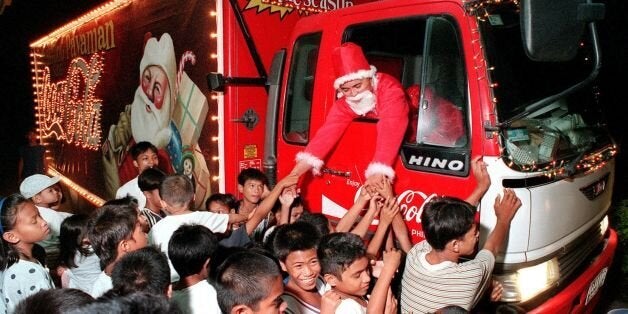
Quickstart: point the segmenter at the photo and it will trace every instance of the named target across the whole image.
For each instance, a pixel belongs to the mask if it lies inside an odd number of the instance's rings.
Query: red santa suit
[[[344,97],[337,100],[332,107],[324,123],[304,150],[296,155],[297,162],[304,162],[311,166],[314,174],[320,174],[320,169],[324,163],[323,160],[338,141],[353,119],[362,116],[377,118],[377,135],[375,152],[371,161],[365,172],[367,178],[375,174],[383,174],[393,181],[395,174],[392,165],[396,159],[408,122],[408,102],[403,88],[397,79],[387,74],[377,73],[375,67],[369,65],[360,47],[352,43],[345,43],[334,51],[332,56],[337,76],[333,86],[337,89],[343,84],[349,81],[365,78],[371,78],[371,84],[376,101],[373,108],[357,108],[349,104]]]

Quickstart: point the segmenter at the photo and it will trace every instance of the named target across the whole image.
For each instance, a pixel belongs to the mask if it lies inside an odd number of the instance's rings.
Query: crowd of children
[[[511,221],[521,203],[513,191],[507,190],[495,200],[496,225],[479,252],[474,255],[479,237],[475,206],[490,185],[485,165],[478,158],[471,162],[478,186],[465,201],[449,197],[437,197],[425,204],[421,219],[426,240],[413,246],[389,180],[367,184],[361,191],[354,205],[341,220],[333,225],[323,214],[307,211],[297,188],[298,175],[288,175],[270,189],[265,175],[257,169],[244,169],[237,178],[242,199],[238,202],[233,195],[216,193],[208,198],[203,209],[194,209],[194,186],[186,175],[168,175],[154,167],[155,148],[150,144],[138,143],[133,151],[139,176],[123,188],[126,192],[109,201],[89,215],[64,213],[55,209],[62,197],[57,178],[39,174],[24,178],[19,193],[0,199],[0,231],[2,235],[2,249],[0,253],[1,312],[14,313],[42,312],[41,302],[51,305],[43,313],[126,313],[130,312],[173,313],[426,313],[454,311],[472,312],[482,297],[498,300],[502,289],[490,281],[495,258],[508,232]],[[374,233],[366,235],[374,219],[380,220]],[[460,257],[475,257],[461,263]]]

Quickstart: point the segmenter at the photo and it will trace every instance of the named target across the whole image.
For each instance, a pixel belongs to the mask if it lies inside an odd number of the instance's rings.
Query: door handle
[[[259,117],[255,111],[251,108],[248,108],[240,118],[235,119],[231,119],[232,122],[243,123],[248,130],[253,130],[253,128],[257,125],[259,121]]]
[[[344,177],[351,177],[351,172],[349,171],[345,171],[337,170],[325,167],[323,167],[321,171],[322,173],[326,173],[332,175]]]

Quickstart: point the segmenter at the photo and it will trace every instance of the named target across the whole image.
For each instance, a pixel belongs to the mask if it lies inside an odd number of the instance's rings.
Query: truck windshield
[[[503,5],[488,8],[485,17],[480,18],[480,28],[486,55],[489,77],[496,105],[499,122],[508,121],[528,108],[533,103],[547,97],[557,94],[582,81],[591,73],[594,64],[592,48],[586,39],[582,39],[577,57],[567,62],[537,62],[529,59],[523,50],[518,8],[514,5]],[[599,101],[599,88],[593,83],[566,97],[561,98],[523,116],[502,129],[501,134],[505,148],[504,153],[508,159],[521,169],[535,171],[541,169],[546,165],[577,163],[588,153],[599,150],[612,142],[604,126],[602,110]]]

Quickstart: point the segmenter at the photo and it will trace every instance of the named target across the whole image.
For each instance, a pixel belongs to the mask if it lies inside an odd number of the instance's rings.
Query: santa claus
[[[173,42],[169,34],[165,33],[158,39],[147,32],[145,42],[144,51],[139,68],[139,85],[135,92],[133,103],[121,115],[119,123],[111,126],[107,142],[103,146],[105,168],[112,168],[116,163],[119,169],[108,169],[104,175],[108,192],[116,191],[118,185],[129,181],[138,175],[138,168],[134,166],[132,157],[127,151],[136,143],[145,141],[151,143],[158,148],[159,168],[168,173],[173,172],[173,164],[177,164],[181,157],[181,142],[179,133],[171,119],[176,102],[176,92],[177,66]]]
[[[169,34],[165,33],[161,37],[159,41],[154,37],[149,39],[146,43],[143,56],[140,63],[140,85],[136,91],[131,113],[131,126],[133,137],[136,142],[148,141],[159,148],[166,148],[172,136],[171,119],[175,104],[176,61],[173,42]]]
[[[353,119],[360,117],[370,117],[377,118],[377,133],[375,153],[365,172],[367,180],[366,184],[372,184],[380,182],[384,177],[391,181],[395,178],[395,172],[392,166],[395,160],[405,132],[408,121],[408,102],[403,88],[398,80],[387,74],[377,72],[376,68],[368,63],[361,48],[353,43],[345,43],[333,51],[332,57],[336,78],[333,84],[340,98],[333,105],[324,123],[304,150],[296,155],[297,164],[291,173],[293,175],[300,175],[311,169],[315,175],[319,174],[325,157],[338,141]]]

